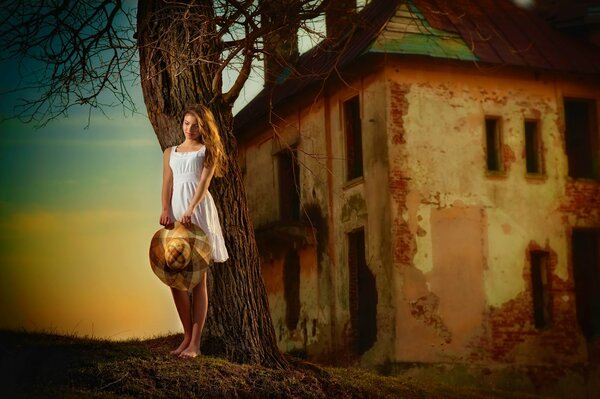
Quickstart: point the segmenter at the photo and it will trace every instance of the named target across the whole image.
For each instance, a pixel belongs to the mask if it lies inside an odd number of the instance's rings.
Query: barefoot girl
[[[199,104],[190,107],[183,112],[181,122],[185,140],[180,144],[164,150],[163,164],[162,212],[160,216],[160,225],[167,226],[176,220],[187,226],[192,223],[200,227],[207,234],[212,250],[213,262],[225,262],[228,258],[217,211],[212,197],[208,190],[212,176],[221,177],[224,172],[224,150],[211,110]],[[200,340],[207,312],[208,302],[206,279],[206,273],[204,273],[199,283],[193,288],[191,296],[185,291],[171,288],[174,300],[184,331],[184,338],[181,345],[170,353],[183,357],[194,357],[200,354]]]

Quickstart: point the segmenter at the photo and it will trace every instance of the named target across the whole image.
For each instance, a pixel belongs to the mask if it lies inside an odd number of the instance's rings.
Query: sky
[[[89,129],[83,129],[88,120],[82,115],[57,121],[40,130],[16,121],[5,122],[0,125],[0,163],[3,189],[0,195],[0,263],[2,267],[0,306],[0,327],[121,338],[127,336],[150,333],[162,325],[171,330],[176,327],[167,310],[166,293],[152,279],[147,259],[147,245],[155,227],[160,204],[153,198],[159,198],[161,152],[147,119],[142,116],[109,119],[93,116]],[[145,315],[135,310],[136,302],[147,303]],[[120,323],[109,323],[116,318]]]

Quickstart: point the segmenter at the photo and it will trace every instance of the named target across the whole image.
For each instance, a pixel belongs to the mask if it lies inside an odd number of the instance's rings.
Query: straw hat
[[[194,224],[187,227],[179,222],[175,222],[160,229],[155,233],[151,241],[149,255],[152,269],[162,282],[169,286],[180,290],[189,291],[198,284],[204,272],[208,269],[211,259],[211,247],[207,236],[201,228]]]

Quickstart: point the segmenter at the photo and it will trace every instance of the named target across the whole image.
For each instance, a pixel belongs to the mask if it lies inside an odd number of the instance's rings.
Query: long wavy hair
[[[221,177],[226,173],[226,157],[223,144],[212,111],[208,108],[201,104],[194,104],[187,107],[183,112],[181,117],[180,126],[183,122],[185,116],[189,114],[193,116],[197,119],[203,144],[206,146],[206,155],[205,162],[210,166],[215,165],[215,169],[214,176]]]

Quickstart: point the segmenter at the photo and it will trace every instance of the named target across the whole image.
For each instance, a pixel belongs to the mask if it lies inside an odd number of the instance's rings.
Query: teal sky
[[[89,128],[84,130],[88,117],[75,115],[58,120],[39,130],[14,120],[0,124],[0,166],[3,172],[0,199],[0,262],[3,274],[0,301],[0,327],[51,331],[118,338],[159,333],[179,329],[169,310],[170,299],[162,286],[154,284],[148,263],[146,245],[158,224],[155,220],[160,208],[161,152],[147,118],[141,115],[126,118],[117,110],[109,110],[110,119],[100,115],[93,116]],[[138,310],[144,303],[154,305],[156,312],[144,313]]]
[[[121,106],[103,108],[104,113],[93,109],[88,127],[88,108],[73,108],[67,117],[61,117],[40,128],[12,119],[0,123],[0,167],[2,171],[2,189],[0,193],[0,328],[39,330],[122,339],[179,331],[180,327],[169,289],[155,277],[149,266],[148,251],[151,237],[159,227],[158,220],[161,207],[160,195],[162,180],[162,152],[147,116],[139,82],[135,80],[130,88],[139,113],[124,113]],[[18,80],[16,63],[0,63],[0,112],[2,116],[11,115],[21,95],[36,95],[31,92],[12,94],[7,92]],[[260,76],[253,75],[235,106],[236,111],[261,89]]]
[[[0,328],[38,330],[121,339],[167,333],[181,329],[169,290],[151,272],[148,259],[149,240],[159,227],[162,153],[146,113],[139,80],[132,79],[130,90],[138,109],[138,113],[123,112],[121,105],[103,108],[103,113],[93,109],[88,127],[88,108],[72,108],[67,116],[56,119],[40,129],[14,119],[0,122],[0,166],[2,173],[0,202]],[[2,117],[13,115],[20,96],[36,96],[36,91],[11,93],[21,78],[15,61],[0,63],[0,113]],[[234,113],[255,96],[262,87],[261,72],[257,69],[251,76],[234,107]],[[300,51],[304,52],[319,40],[304,33],[300,38]],[[324,32],[323,17],[314,21],[312,29]],[[225,88],[231,84],[231,78],[224,77]]]

